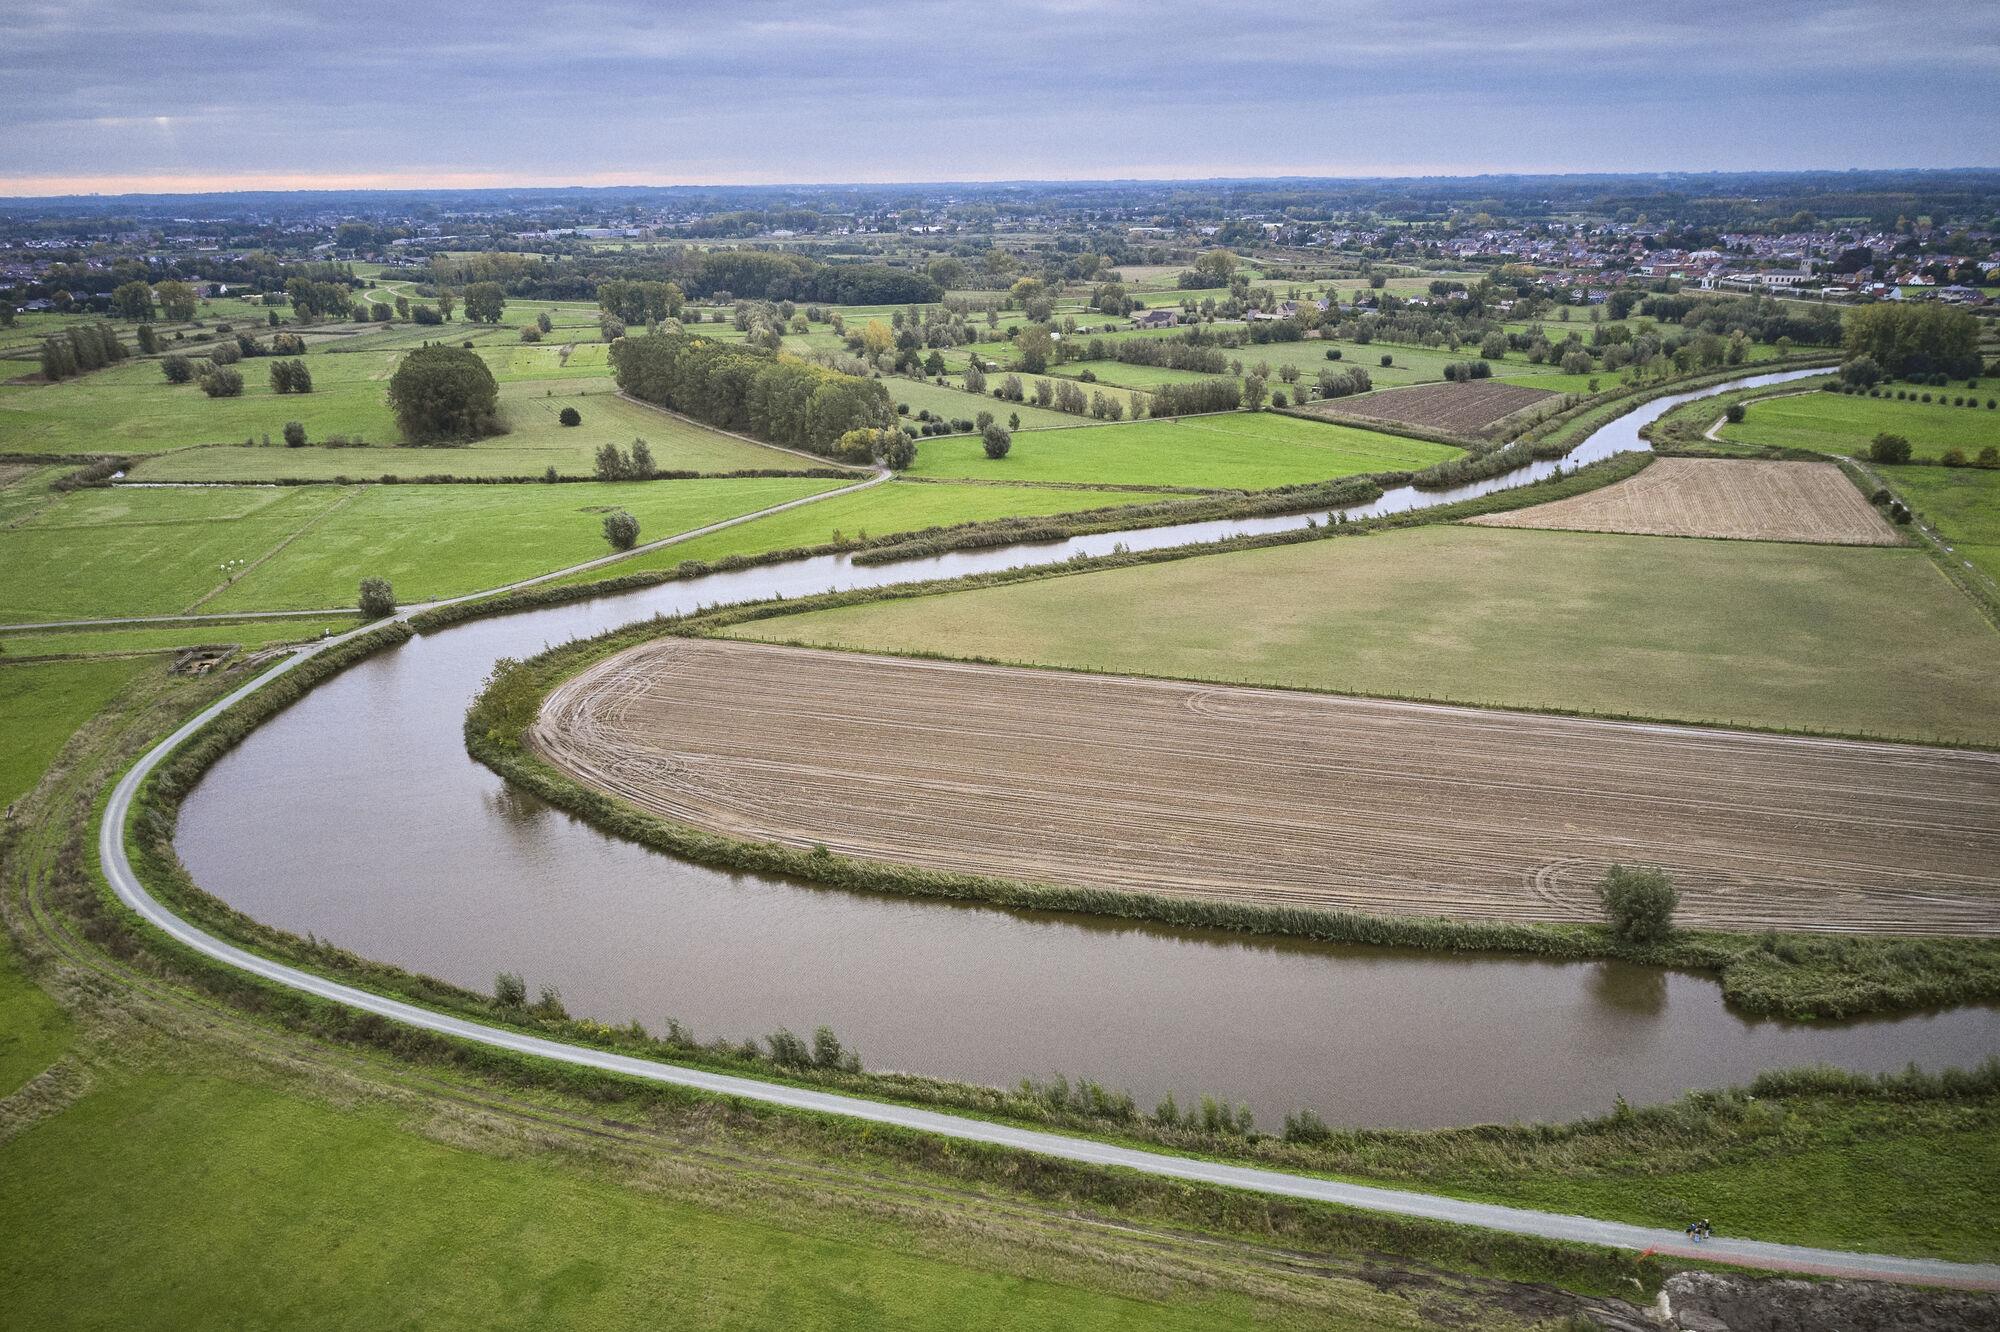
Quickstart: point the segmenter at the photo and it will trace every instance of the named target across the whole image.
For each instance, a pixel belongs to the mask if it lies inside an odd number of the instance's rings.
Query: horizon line
[[[1288,168],[1276,171],[1230,174],[1207,169],[1198,174],[1175,174],[1171,168],[1151,166],[1105,175],[968,176],[952,179],[740,180],[649,178],[634,172],[595,173],[573,178],[517,176],[502,172],[246,173],[225,177],[178,175],[56,176],[0,176],[0,201],[81,198],[116,199],[155,196],[218,197],[266,193],[409,193],[518,190],[907,188],[964,185],[1179,185],[1274,181],[1348,182],[1607,177],[1611,178],[1771,176],[1884,173],[2000,172],[1994,165],[1608,169],[1514,167],[1471,169],[1461,164],[1408,164],[1376,171]]]

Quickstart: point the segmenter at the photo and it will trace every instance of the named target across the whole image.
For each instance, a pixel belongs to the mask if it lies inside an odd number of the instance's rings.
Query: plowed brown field
[[[1324,908],[1518,920],[1596,920],[1594,885],[1611,862],[1661,864],[1677,877],[1684,924],[1716,928],[2000,934],[2000,754],[1538,716],[1317,695],[674,638],[633,649],[602,662],[554,692],[533,735],[538,749],[577,778],[663,816],[727,835],[1006,878]]]
[[[1357,397],[1334,399],[1312,404],[1307,411],[1335,420],[1381,421],[1474,435],[1513,413],[1553,395],[1550,391],[1512,382],[1488,379],[1426,384],[1382,391]]]
[[[1587,493],[1523,509],[1469,519],[1470,523],[1487,526],[1858,545],[1899,545],[1902,538],[1834,464],[1661,457],[1627,480]]]

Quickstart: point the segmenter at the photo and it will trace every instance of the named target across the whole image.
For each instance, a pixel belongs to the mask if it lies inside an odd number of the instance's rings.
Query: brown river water
[[[869,568],[821,557],[460,625],[367,659],[255,731],[205,777],[185,803],[176,846],[200,886],[259,920],[482,991],[501,970],[560,988],[570,1012],[611,1022],[680,1020],[705,1039],[832,1026],[869,1066],[996,1084],[1061,1073],[1132,1091],[1147,1109],[1165,1092],[1245,1101],[1267,1128],[1302,1106],[1335,1123],[1414,1126],[1567,1118],[1741,1081],[1761,1070],[1822,1062],[1871,1071],[1970,1064],[2000,1051],[2000,1011],[1986,1006],[1850,1024],[1751,1021],[1728,1012],[1712,979],[1612,963],[1571,963],[1326,946],[864,894],[704,868],[612,838],[507,786],[464,753],[459,720],[491,664],[664,611],[985,570],[1297,525],[1300,517],[1163,528]],[[1644,446],[1636,429],[1686,398],[1654,400],[1597,432],[1565,466]],[[1457,492],[1394,491],[1355,516],[1457,499],[1548,475],[1540,465]]]

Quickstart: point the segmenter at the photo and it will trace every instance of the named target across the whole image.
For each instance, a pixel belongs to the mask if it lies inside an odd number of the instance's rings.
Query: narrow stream
[[[507,786],[464,753],[459,720],[491,664],[654,615],[725,603],[976,572],[1300,526],[1302,516],[1184,525],[870,567],[822,556],[460,625],[363,661],[260,728],[210,772],[185,803],[176,845],[198,883],[228,903],[272,924],[483,991],[503,969],[560,989],[571,1012],[612,1022],[680,1020],[706,1039],[832,1025],[869,1065],[997,1084],[1062,1072],[1131,1090],[1145,1107],[1171,1089],[1184,1101],[1210,1092],[1248,1103],[1267,1127],[1306,1106],[1333,1122],[1409,1126],[1570,1117],[1746,1079],[1760,1069],[1824,1061],[1870,1071],[1973,1062],[2000,1049],[2000,1014],[1989,1007],[1863,1023],[1802,1025],[1744,1020],[1726,1011],[1713,981],[1636,967],[1334,947],[854,893],[700,867],[614,839]],[[1646,447],[1637,430],[1691,397],[1820,372],[1792,370],[1649,402],[1595,432],[1562,468]],[[1401,488],[1350,512],[1357,518],[1449,502],[1543,478],[1559,465],[1539,462],[1507,476],[1441,494]]]

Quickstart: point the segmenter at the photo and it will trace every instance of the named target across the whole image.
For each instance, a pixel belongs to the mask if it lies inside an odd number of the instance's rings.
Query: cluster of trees
[[[464,289],[462,298],[466,318],[471,321],[497,324],[504,312],[507,296],[505,289],[498,282],[487,281],[472,283]]]
[[[1647,295],[1638,306],[1640,314],[1676,324],[1688,330],[1724,334],[1741,331],[1753,341],[1775,345],[1781,338],[1812,345],[1833,345],[1842,339],[1842,312],[1838,307],[1782,301],[1770,296],[1710,296],[1678,293]]]
[[[686,298],[681,288],[672,282],[637,279],[614,279],[598,285],[597,298],[600,308],[625,324],[651,325],[679,315]]]
[[[1242,404],[1242,386],[1239,381],[1227,378],[1179,384],[1165,384],[1152,389],[1151,416],[1167,417],[1237,410]]]
[[[352,289],[344,283],[298,277],[292,277],[285,282],[285,293],[299,320],[306,321],[318,318],[347,318],[353,307]]]
[[[1356,366],[1338,370],[1331,367],[1321,368],[1316,381],[1321,398],[1337,398],[1372,391],[1372,380],[1366,369]]]
[[[1448,363],[1443,370],[1444,377],[1447,381],[1456,382],[1490,378],[1492,374],[1491,364],[1483,360]],[[1588,367],[1587,356],[1585,362]]]
[[[1092,338],[1086,343],[1084,360],[1114,359],[1123,363],[1215,374],[1225,373],[1227,360],[1220,347],[1182,338],[1130,338],[1115,340]]]
[[[502,431],[496,382],[484,360],[467,348],[432,345],[419,348],[406,355],[389,382],[388,401],[406,441],[415,444],[463,442]]]
[[[611,360],[620,389],[638,398],[673,409],[720,428],[738,430],[769,441],[825,455],[835,454],[842,436],[853,430],[894,425],[893,405],[882,383],[777,355],[763,349],[729,345],[686,333],[663,332],[643,337],[627,337],[612,346]]]
[[[871,461],[898,471],[906,470],[913,465],[917,456],[917,444],[907,428],[867,427],[846,432],[841,436],[834,451],[834,456],[844,461],[860,463]],[[969,430],[972,423],[966,421],[965,426]]]
[[[1899,378],[1940,373],[1953,378],[1975,377],[1980,371],[1978,320],[1967,310],[1930,303],[1882,303],[1849,310],[1846,320],[1843,347],[1849,362],[1866,357],[1890,377]]]
[[[594,473],[596,479],[603,481],[640,480],[653,478],[658,470],[648,443],[644,438],[635,438],[628,453],[609,441],[601,446],[595,454]]]
[[[309,369],[303,359],[293,359],[275,360],[270,367],[270,384],[277,394],[309,393],[313,392],[313,380]]]
[[[244,382],[242,374],[231,366],[210,361],[205,363],[196,375],[196,381],[203,393],[212,398],[240,396],[243,390]]]
[[[131,354],[108,322],[74,326],[65,332],[43,339],[40,351],[40,367],[45,380],[54,381],[105,367],[125,359]]]

